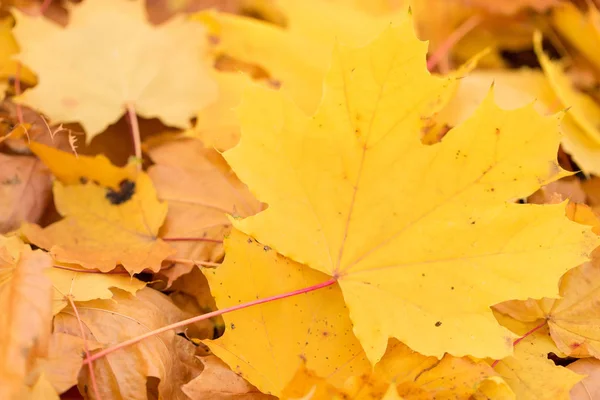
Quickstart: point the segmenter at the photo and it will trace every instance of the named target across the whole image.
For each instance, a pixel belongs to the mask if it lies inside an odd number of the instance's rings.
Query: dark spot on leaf
[[[252,239],[250,238],[248,238],[247,241],[247,243],[252,243]]]
[[[131,199],[135,192],[135,182],[126,179],[121,181],[119,185],[119,190],[116,191],[110,188],[107,189],[106,198],[114,205],[119,205],[124,203]]]
[[[86,184],[88,182],[88,178],[83,176],[82,175],[79,179],[79,182],[82,184]]]
[[[236,327],[235,326],[235,324],[231,323],[230,327],[233,331]]]
[[[441,321],[437,321],[435,324],[436,327],[438,327],[442,325],[442,322]]]
[[[19,176],[16,173],[13,177],[9,178],[7,178],[1,182],[3,186],[4,185],[8,185],[6,186],[13,185],[17,185],[21,184],[21,180]]]
[[[263,249],[266,253],[267,252],[271,250],[272,249],[268,246],[264,246]]]

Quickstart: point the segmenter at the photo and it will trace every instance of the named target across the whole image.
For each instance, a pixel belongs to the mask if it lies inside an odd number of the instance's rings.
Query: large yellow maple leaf
[[[20,98],[23,103],[40,110],[54,121],[80,122],[86,131],[88,140],[121,117],[125,107],[132,107],[141,115],[148,118],[157,117],[168,125],[184,128],[189,127],[189,119],[216,96],[216,85],[209,76],[207,66],[202,56],[205,44],[203,27],[180,16],[160,26],[153,26],[146,20],[143,1],[87,0],[71,9],[69,26],[63,28],[39,16],[34,18],[15,10],[16,25],[14,33],[21,50],[19,60],[36,72],[40,83],[34,88],[25,92]]]
[[[442,356],[445,351],[455,355],[501,358],[510,354],[514,335],[497,323],[488,306],[508,299],[558,295],[557,279],[566,271],[582,261],[597,242],[590,230],[566,219],[564,205],[515,205],[513,201],[566,174],[555,161],[560,138],[557,117],[541,117],[531,106],[509,112],[497,108],[489,94],[472,117],[446,135],[442,142],[428,147],[419,140],[421,111],[444,95],[449,81],[431,76],[425,68],[426,44],[416,40],[410,21],[382,33],[378,39],[364,48],[337,47],[325,84],[323,101],[315,115],[308,117],[280,93],[261,88],[250,88],[240,110],[243,137],[238,145],[224,155],[237,174],[269,209],[244,220],[233,220],[234,226],[284,255],[337,279],[354,325],[354,331],[371,362],[377,362],[385,351],[389,337],[395,337],[423,355]]]

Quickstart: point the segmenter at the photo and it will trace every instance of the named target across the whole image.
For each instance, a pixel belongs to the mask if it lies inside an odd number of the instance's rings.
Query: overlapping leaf
[[[44,228],[31,224],[22,225],[21,231],[30,242],[49,251],[58,262],[77,264],[89,269],[97,269],[104,272],[113,270],[119,263],[132,274],[147,269],[158,271],[163,260],[175,252],[168,244],[157,238],[158,231],[167,213],[167,205],[157,199],[155,190],[149,177],[141,171],[136,177],[132,176],[133,172],[127,168],[119,169],[108,165],[106,158],[76,157],[38,144],[33,146],[36,154],[41,154],[49,168],[61,180],[54,183],[54,198],[57,209],[65,218]],[[77,166],[65,173],[63,162],[65,158],[70,159],[69,164]],[[77,179],[79,183],[71,184]]]
[[[196,376],[201,367],[193,357],[193,345],[173,332],[169,331],[95,361],[93,365],[100,395],[104,398],[147,399],[147,378],[152,377],[160,379],[157,390],[160,398],[177,399],[187,399],[181,390],[181,385]],[[112,299],[76,303],[77,310],[85,328],[85,334],[88,341],[105,346],[113,345],[135,336],[177,321],[185,318],[186,314],[177,309],[163,294],[148,288],[140,290],[136,296],[115,288]],[[67,307],[54,318],[54,332],[80,337],[81,333],[74,311],[71,307]],[[90,381],[89,372],[84,368],[79,384],[81,391],[89,393]]]
[[[206,147],[198,140],[187,139],[169,142],[149,150],[149,155],[156,164],[149,169],[148,174],[156,187],[158,198],[168,203],[169,209],[164,226],[161,230],[161,235],[165,237],[190,240],[171,243],[178,250],[177,258],[207,261],[220,261],[223,256],[223,248],[221,243],[225,234],[229,232],[231,225],[227,218],[227,214],[243,217],[252,215],[261,210],[261,205],[238,179],[217,151]]]
[[[204,59],[204,29],[198,24],[178,17],[158,27],[150,25],[144,16],[143,1],[88,0],[72,8],[69,25],[63,28],[41,17],[33,17],[15,11],[17,23],[14,33],[21,50],[18,58],[39,76],[39,84],[19,97],[23,103],[40,110],[56,122],[80,122],[86,131],[89,140],[121,117],[125,107],[132,107],[142,116],[159,118],[166,124],[184,128],[189,126],[189,119],[203,107],[213,101],[216,95],[216,86],[208,74],[208,68]],[[110,28],[105,24],[110,20]]]
[[[234,221],[234,226],[284,255],[336,278],[349,308],[354,330],[371,362],[377,362],[385,351],[388,337],[395,337],[423,354],[441,356],[444,352],[500,358],[510,354],[513,335],[496,323],[488,307],[505,299],[557,295],[557,278],[584,259],[597,242],[589,230],[564,218],[564,205],[538,206],[511,204],[512,200],[532,193],[542,185],[565,175],[554,158],[560,137],[556,118],[543,118],[530,107],[509,112],[498,109],[489,95],[470,119],[449,133],[439,145],[425,146],[419,140],[420,117],[443,94],[448,81],[430,76],[424,66],[425,47],[414,36],[410,22],[385,31],[374,43],[361,49],[338,48],[325,83],[325,96],[317,113],[309,118],[279,94],[260,88],[250,89],[240,111],[243,130],[241,143],[224,155],[237,174],[269,208],[253,217]]]

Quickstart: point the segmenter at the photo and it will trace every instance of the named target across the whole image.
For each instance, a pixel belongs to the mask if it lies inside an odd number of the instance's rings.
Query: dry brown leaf
[[[0,233],[8,232],[19,227],[22,222],[38,222],[51,197],[51,188],[50,173],[42,163],[34,157],[20,156],[11,156],[0,153],[0,208],[2,212],[0,216]]]
[[[58,393],[63,393],[73,386],[77,384],[78,375],[83,365],[85,347],[83,338],[56,332],[51,335],[48,352],[48,356],[39,362],[39,368]],[[99,344],[88,339],[87,344],[89,350],[93,350],[99,348]]]
[[[265,395],[244,379],[230,370],[227,365],[215,356],[200,357],[204,367],[202,373],[196,378],[183,386],[182,390],[187,396],[193,400],[275,400],[276,398],[270,395]]]
[[[16,238],[5,238],[0,235],[0,398],[8,400],[23,398],[29,386],[33,386],[39,377],[34,370],[37,358],[47,356],[52,320],[51,304],[52,288],[50,280],[42,272],[51,266],[51,258],[43,251],[33,251]]]
[[[217,308],[206,279],[200,269],[195,267],[191,272],[178,278],[168,290],[173,291],[168,295],[176,305],[183,310],[193,315],[199,315],[216,310]],[[186,336],[199,339],[213,339],[215,328],[222,333],[224,323],[222,317],[218,316],[210,320],[201,321],[186,329]]]
[[[157,190],[159,199],[168,201],[169,209],[165,223],[161,229],[160,236],[166,238],[186,238],[199,240],[180,242],[169,242],[178,252],[175,257],[203,261],[219,261],[223,256],[223,247],[221,242],[231,226],[226,214],[245,217],[260,211],[260,204],[238,179],[218,152],[204,147],[200,141],[191,139],[168,142],[149,151],[150,156],[156,164],[150,168],[148,173]],[[190,265],[182,267],[172,267],[162,273],[169,278],[169,284],[177,277],[192,270]]]
[[[561,0],[498,0],[494,1],[484,0],[459,0],[467,5],[480,8],[490,13],[497,14],[511,15],[523,10],[531,9],[539,12],[543,12],[561,3]]]
[[[582,375],[587,375],[586,377],[575,385],[570,392],[570,396],[571,400],[590,400],[600,398],[600,360],[591,358],[586,359],[580,359],[567,366],[568,369]]]
[[[559,203],[567,199],[576,203],[585,203],[586,199],[586,194],[583,188],[580,180],[575,178],[571,179],[567,178],[563,178],[562,180],[556,181],[544,186],[527,199],[529,203],[540,204],[554,204]]]
[[[179,387],[199,374],[201,367],[193,357],[194,347],[189,341],[177,335],[171,330],[106,356],[93,363],[100,396],[105,399],[147,400],[147,377],[159,378],[158,391],[160,398],[169,399],[187,399]],[[113,298],[108,300],[97,300],[75,303],[86,330],[86,337],[107,346],[111,346],[133,337],[186,318],[186,314],[171,303],[166,296],[148,287],[139,291],[136,296],[118,289],[113,289]],[[58,332],[80,337],[80,329],[72,308],[68,307],[55,317],[54,330]],[[83,368],[78,385],[81,392],[86,393],[93,399],[88,368]]]

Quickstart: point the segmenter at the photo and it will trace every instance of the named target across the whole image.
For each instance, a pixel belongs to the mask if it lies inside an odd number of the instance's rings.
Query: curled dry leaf
[[[172,331],[168,331],[94,361],[93,366],[100,394],[104,398],[119,398],[135,400],[147,400],[146,385],[148,377],[154,377],[160,380],[157,391],[160,397],[167,399],[187,399],[180,387],[198,374],[202,368],[193,357],[194,347],[190,342]],[[105,346],[114,345],[132,337],[186,318],[188,316],[171,303],[166,296],[149,288],[143,288],[135,296],[119,289],[113,289],[113,298],[106,300],[95,300],[75,303],[84,326],[87,340]],[[72,307],[67,307],[56,316],[54,322],[54,331],[78,337],[82,335]],[[86,393],[94,400],[90,385],[88,369],[83,368],[78,385],[81,392]]]
[[[112,270],[120,263],[129,273],[137,273],[147,268],[154,271],[159,271],[163,260],[175,252],[168,244],[157,238],[158,231],[167,213],[167,204],[157,199],[156,192],[148,175],[140,171],[136,178],[130,177],[128,168],[119,169],[113,166],[108,167],[108,160],[100,157],[78,157],[37,144],[34,148],[37,154],[43,154],[43,159],[52,172],[56,170],[58,178],[65,177],[54,184],[54,199],[57,210],[65,218],[44,228],[31,224],[24,224],[21,229],[22,234],[32,243],[49,251],[57,262],[72,264],[78,264],[85,268],[96,269],[105,272]],[[80,167],[70,172],[64,172],[65,164]],[[64,159],[70,159],[69,163],[61,164]],[[76,181],[73,175],[76,173],[80,176]],[[128,177],[117,182],[123,176]],[[112,189],[115,183],[118,189]],[[98,164],[98,170],[93,169]]]
[[[217,89],[208,72],[208,67],[202,55],[205,51],[204,29],[201,25],[185,19],[181,16],[159,26],[153,26],[146,20],[143,1],[139,0],[127,2],[116,0],[88,0],[71,8],[69,26],[63,28],[40,16],[34,17],[15,11],[16,25],[14,34],[21,49],[18,59],[33,70],[40,78],[40,82],[35,88],[27,90],[19,99],[25,104],[40,110],[56,122],[80,122],[86,131],[88,141],[122,116],[124,107],[131,106],[141,115],[148,118],[157,117],[168,125],[184,128],[189,127],[189,119],[202,108],[214,100]],[[105,21],[111,21],[109,30]]]
[[[179,308],[193,315],[198,315],[207,313],[216,310],[216,306],[215,301],[210,291],[206,278],[199,268],[194,267],[190,273],[180,276],[169,288],[170,293],[169,297]],[[218,316],[209,320],[200,321],[192,326],[186,327],[185,332],[187,337],[195,339],[210,339],[214,338],[215,334],[223,331],[224,325],[222,317]]]
[[[38,222],[50,199],[51,193],[51,185],[50,174],[44,165],[34,157],[20,156],[11,156],[0,153],[0,208],[3,212],[0,216],[0,233],[4,233],[18,228],[22,222]]]
[[[214,149],[205,148],[199,140],[185,139],[166,143],[149,151],[150,156],[156,164],[149,169],[148,173],[156,188],[159,199],[168,203],[169,210],[164,225],[161,230],[161,237],[191,239],[181,242],[174,241],[170,243],[178,251],[177,258],[205,261],[220,261],[223,256],[222,240],[230,230],[231,224],[226,216],[243,217],[250,216],[261,210],[261,204],[254,198],[245,185],[240,182],[220,154]],[[167,269],[162,273],[168,276],[170,284],[179,275],[190,271],[193,265],[182,268],[178,268],[174,271]]]
[[[572,371],[585,377],[572,388],[570,392],[570,400],[587,400],[600,398],[600,360],[592,358],[578,360],[568,365],[567,368]]]
[[[192,400],[276,400],[274,396],[263,394],[241,377],[235,373],[224,363],[215,356],[207,356],[199,358],[203,365],[203,371],[199,376],[187,383],[182,387],[182,391]]]
[[[50,280],[44,275],[44,271],[51,266],[51,258],[41,251],[33,251],[16,237],[6,238],[0,235],[0,310],[0,380],[0,398],[10,400],[25,398],[39,377],[39,372],[35,370],[38,359],[46,357],[48,353],[52,317],[51,308],[51,298],[52,288]]]

